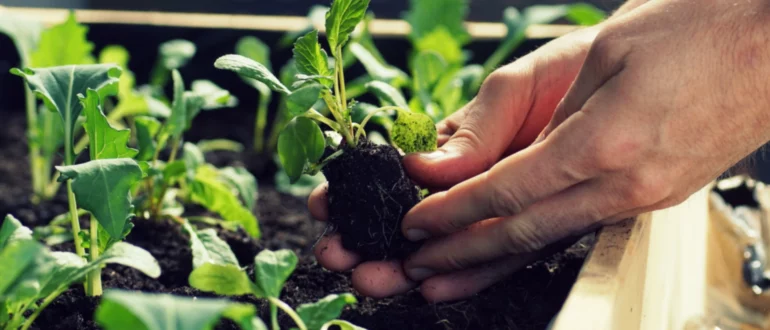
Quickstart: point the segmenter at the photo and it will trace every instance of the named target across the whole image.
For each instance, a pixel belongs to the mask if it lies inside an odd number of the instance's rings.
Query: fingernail
[[[430,235],[427,231],[420,229],[410,229],[406,231],[406,238],[412,241],[419,241],[427,238],[431,236]]]
[[[412,280],[417,281],[421,281],[434,275],[436,273],[435,272],[427,268],[414,268],[407,270],[407,274]]]
[[[432,152],[419,154],[419,157],[426,160],[434,160],[442,158],[446,156],[446,152],[443,150],[439,149]]]

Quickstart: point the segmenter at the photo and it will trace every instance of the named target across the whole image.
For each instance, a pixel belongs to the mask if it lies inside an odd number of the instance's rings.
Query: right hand
[[[549,43],[526,56],[492,73],[485,81],[477,97],[464,107],[437,125],[439,149],[433,153],[409,155],[403,160],[411,178],[422,186],[435,190],[446,189],[487,170],[501,159],[530,145],[538,136],[551,119],[555,109],[575,79],[600,26],[596,26],[568,34]],[[376,261],[360,263],[359,255],[343,249],[338,233],[321,238],[314,250],[318,263],[331,271],[347,271],[354,268],[352,278],[353,286],[364,295],[372,297],[386,297],[406,292],[417,285],[404,272],[401,261]],[[519,269],[538,257],[532,254],[527,260],[517,259],[500,260],[480,267],[431,277],[421,283],[421,292],[426,299],[433,302],[461,299],[477,293]],[[309,211],[318,220],[325,221],[328,217],[327,185],[323,184],[315,189],[309,199]]]

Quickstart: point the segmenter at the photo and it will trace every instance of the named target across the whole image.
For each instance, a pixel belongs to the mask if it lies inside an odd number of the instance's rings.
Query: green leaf
[[[379,81],[372,81],[366,85],[367,90],[375,94],[381,102],[385,105],[391,105],[400,107],[404,109],[410,109],[403,95],[399,90],[392,86],[386,83]]]
[[[119,240],[123,238],[124,229],[128,220],[133,216],[130,192],[133,185],[142,178],[142,170],[134,160],[122,158],[117,159],[93,160],[83,164],[68,166],[60,166],[56,167],[61,174],[59,181],[72,180],[72,188],[80,207],[88,211],[97,218],[99,222],[112,237]]]
[[[186,100],[184,96],[185,92],[185,88],[183,79],[179,71],[173,69],[172,74],[174,95],[172,105],[171,114],[167,120],[163,128],[161,141],[169,137],[179,138],[182,134],[187,126],[187,112]]]
[[[292,184],[288,176],[285,171],[281,170],[275,174],[275,180],[276,189],[280,192],[303,198],[307,198],[314,189],[319,185],[327,181],[324,175],[320,172],[314,175],[302,175],[299,180]]]
[[[219,172],[221,179],[237,191],[240,198],[248,209],[253,210],[255,206],[258,196],[258,187],[256,178],[247,170],[242,167],[226,167],[219,170]]]
[[[260,238],[260,232],[257,220],[250,210],[241,203],[236,195],[225,183],[220,180],[220,175],[216,169],[207,165],[198,167],[194,178],[190,184],[191,197],[192,201],[205,207],[211,211],[218,213],[222,218],[228,221],[239,223],[249,235],[255,238]]]
[[[367,8],[369,5],[370,0],[334,0],[330,9],[326,15],[326,34],[330,48],[333,52],[343,47],[348,40],[350,35],[365,16]]]
[[[308,164],[314,163],[318,162],[323,155],[325,144],[325,140],[324,135],[319,126],[313,121],[304,117],[296,117],[289,122],[280,134],[278,140],[278,155],[283,168],[289,177],[291,182],[295,182],[300,178]]]
[[[20,56],[21,66],[30,66],[30,56],[38,46],[43,27],[41,23],[35,20],[28,19],[25,17],[4,11],[0,13],[0,33],[4,34],[11,38]]]
[[[121,71],[116,65],[99,64],[101,65],[92,65],[64,66],[36,69],[29,68],[22,70],[14,68],[11,73],[24,78],[33,92],[44,101],[47,108],[51,111],[58,112],[64,125],[64,135],[65,143],[72,145],[74,141],[73,135],[77,121],[83,107],[77,95],[90,89],[96,90],[101,97],[115,92]]]
[[[241,320],[249,316],[254,318],[256,314],[255,306],[251,305],[236,303],[223,299],[179,297],[165,294],[153,294],[137,292],[114,290],[107,290],[104,295],[95,315],[96,322],[107,330],[211,330],[221,318],[227,315],[237,315]]]
[[[0,250],[1,250],[8,245],[16,241],[23,240],[29,240],[33,239],[32,235],[32,231],[28,228],[22,225],[21,222],[12,215],[8,214],[5,218],[0,229]]]
[[[297,309],[297,313],[307,326],[309,330],[320,330],[326,323],[339,317],[344,307],[348,305],[352,305],[357,303],[356,298],[351,294],[347,293],[342,295],[332,294],[314,303],[300,305]]]
[[[346,321],[340,320],[333,320],[323,325],[324,326],[320,329],[322,330],[326,330],[331,329],[332,326],[336,326],[339,330],[366,330],[365,328],[359,327],[353,324]]]
[[[200,149],[194,144],[187,142],[183,145],[183,162],[185,166],[185,170],[187,174],[189,179],[193,179],[196,173],[198,168],[202,165],[206,164],[205,157]]]
[[[286,104],[291,116],[298,116],[303,114],[309,110],[320,98],[323,87],[319,84],[315,83],[311,83],[296,90],[287,96]]]
[[[254,267],[256,283],[268,297],[278,298],[285,282],[293,272],[298,262],[297,256],[290,250],[282,250],[276,251],[264,250],[255,257]]]
[[[231,55],[233,54],[223,56],[216,60],[215,67],[219,69],[229,70],[235,72],[244,77],[254,79],[265,84],[273,90],[285,94],[290,94],[290,90],[279,81],[264,65],[246,57],[239,55]]]
[[[294,46],[293,52],[297,67],[299,73],[311,76],[329,77],[325,79],[316,79],[321,83],[328,87],[333,83],[333,74],[328,65],[328,55],[321,47],[318,41],[318,31],[313,30],[297,40]]]
[[[99,55],[99,64],[113,64],[117,65],[123,69],[123,72],[120,78],[119,91],[118,95],[122,103],[126,98],[130,98],[136,94],[134,91],[135,83],[135,76],[128,68],[128,64],[130,56],[128,52],[124,47],[117,45],[109,45],[102,49]]]
[[[566,18],[573,23],[584,26],[590,26],[598,24],[605,20],[607,16],[606,12],[591,4],[585,3],[574,3],[576,4],[569,5],[567,9]]]
[[[91,160],[122,158],[133,158],[139,151],[126,147],[131,137],[131,133],[129,129],[118,130],[111,125],[102,111],[99,94],[95,91],[89,88],[86,98],[79,94],[78,96],[83,106],[86,119],[84,126],[86,132],[89,138],[89,149]]]
[[[402,71],[392,66],[386,64],[378,60],[370,51],[360,44],[354,42],[349,45],[349,49],[364,66],[368,74],[374,79],[390,83],[396,86],[399,86],[408,80],[408,76]]]
[[[231,93],[208,80],[197,80],[192,82],[192,90],[184,93],[185,103],[187,110],[187,125],[184,130],[190,129],[193,120],[201,110],[209,110],[220,109],[226,107],[233,107],[237,105],[238,101],[236,97],[230,94]]]
[[[168,70],[176,70],[186,65],[196,52],[196,45],[188,40],[178,39],[176,40],[172,40],[162,43],[159,47],[159,56],[163,66]]]
[[[217,151],[226,151],[238,153],[243,152],[244,148],[243,144],[239,143],[239,142],[227,139],[212,139],[210,140],[201,140],[197,142],[197,146],[201,152],[205,153]]]
[[[192,287],[202,291],[215,293],[220,295],[233,296],[252,294],[258,298],[266,297],[260,288],[250,281],[246,272],[239,267],[231,264],[224,265],[209,263],[205,263],[192,271],[189,277],[189,283]]]
[[[190,241],[193,258],[193,269],[197,268],[206,263],[222,265],[231,265],[240,267],[237,259],[227,243],[218,237],[216,231],[210,228],[198,231],[191,226],[188,222],[184,222],[183,227],[190,236]]]
[[[422,38],[440,28],[445,29],[448,33],[458,44],[463,45],[470,41],[470,36],[464,26],[464,21],[469,11],[468,0],[410,0],[410,8],[404,19],[411,25],[411,32],[410,37],[413,41],[422,39]]]
[[[258,38],[253,36],[246,36],[239,39],[235,47],[236,53],[243,56],[263,64],[268,70],[272,70],[270,59],[270,48]]]
[[[240,326],[241,330],[269,330],[265,324],[260,318],[255,316],[254,305],[239,304],[238,305],[232,306],[224,312],[223,317],[230,319]]]
[[[161,125],[157,119],[145,116],[134,117],[134,119],[136,130],[136,135],[139,152],[136,156],[136,159],[142,161],[148,161],[152,159],[156,150],[156,143],[154,139],[160,129]]]
[[[439,53],[432,51],[422,51],[417,54],[413,61],[413,72],[415,89],[429,94],[433,87],[447,70],[448,66],[446,62]]]
[[[460,65],[464,60],[464,56],[461,44],[454,39],[453,35],[449,30],[442,26],[416,40],[415,44],[415,48],[418,52],[431,51],[438,53],[449,65]]]
[[[53,259],[43,245],[33,240],[19,240],[4,247],[0,252],[0,261],[3,266],[0,271],[0,301],[8,300],[11,301],[25,299],[34,300],[42,288],[41,280],[45,280],[45,275],[51,271],[53,266]]]
[[[392,133],[393,143],[407,153],[434,151],[437,147],[437,132],[434,124],[431,118],[424,114],[407,112],[408,111],[399,111],[398,116],[394,124]]]
[[[31,53],[31,61],[30,66],[39,68],[60,66],[67,65],[94,64],[95,60],[92,55],[94,45],[87,40],[86,36],[88,31],[88,27],[80,24],[76,20],[74,12],[70,12],[69,16],[65,22],[55,25],[42,32],[38,46],[35,52]]]
[[[158,278],[162,272],[156,259],[148,252],[141,248],[125,242],[117,242],[105,251],[96,261],[92,261],[91,264],[97,263],[105,264],[110,263],[114,263],[133,268],[140,271],[151,278]]]

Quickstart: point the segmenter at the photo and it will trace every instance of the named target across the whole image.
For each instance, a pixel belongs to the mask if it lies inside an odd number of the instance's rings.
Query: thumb
[[[477,97],[464,108],[447,118],[446,122],[438,125],[440,127],[457,127],[453,132],[441,132],[442,135],[452,134],[447,141],[437,150],[432,152],[412,154],[405,157],[404,164],[412,179],[424,186],[434,188],[447,188],[475,176],[487,170],[498,161],[511,143],[527,117],[530,102],[531,88],[520,88],[528,85],[522,81],[529,75],[502,69],[487,78]]]

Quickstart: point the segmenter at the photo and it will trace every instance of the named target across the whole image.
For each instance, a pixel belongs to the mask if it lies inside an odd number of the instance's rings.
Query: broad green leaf
[[[253,210],[258,197],[258,187],[256,178],[247,170],[242,167],[226,167],[219,170],[220,177],[234,189],[237,191],[240,198],[248,209]]]
[[[127,50],[123,46],[115,45],[109,45],[102,49],[99,55],[99,64],[115,64],[119,66],[124,70],[120,78],[119,91],[118,95],[122,103],[125,98],[130,98],[135,95],[134,89],[135,85],[135,76],[128,68],[128,64],[130,56]]]
[[[190,185],[191,197],[192,201],[205,207],[211,211],[218,213],[222,218],[228,221],[239,223],[249,235],[255,238],[260,238],[260,232],[257,220],[250,210],[241,203],[236,195],[225,183],[220,180],[220,175],[216,169],[210,166],[200,166],[197,170],[195,176]]]
[[[327,181],[324,175],[320,172],[315,175],[302,175],[299,180],[292,184],[288,176],[284,170],[280,170],[275,174],[274,178],[276,189],[280,192],[303,198],[307,198],[314,189],[319,185]]]
[[[431,51],[438,53],[449,65],[460,65],[464,60],[464,55],[462,49],[461,44],[456,41],[449,30],[442,26],[416,40],[415,44],[415,48],[418,52]]]
[[[218,237],[216,231],[212,229],[197,230],[190,225],[189,222],[184,222],[183,227],[190,237],[190,241],[193,258],[193,269],[197,268],[206,263],[222,265],[231,265],[240,267],[237,259],[227,243]]]
[[[206,164],[204,155],[200,149],[194,144],[187,142],[183,146],[183,162],[185,166],[185,169],[189,179],[193,179],[196,173],[198,168],[202,165]]]
[[[316,83],[311,83],[296,90],[287,96],[286,106],[292,116],[300,116],[306,112],[320,99],[323,86]]]
[[[469,11],[468,0],[411,0],[409,10],[405,17],[406,21],[411,25],[411,32],[410,36],[412,40],[419,40],[439,28],[445,29],[449,34],[458,44],[463,45],[470,41],[470,36],[464,26],[464,21]]]
[[[174,95],[172,105],[171,114],[164,125],[162,133],[164,137],[163,140],[165,140],[165,136],[179,138],[182,134],[187,126],[187,115],[188,113],[186,104],[184,80],[178,70],[173,70],[172,73]]]
[[[318,31],[313,30],[297,40],[294,46],[293,52],[297,67],[299,73],[312,76],[329,77],[326,79],[318,79],[319,82],[324,84],[328,87],[331,86],[333,74],[328,65],[328,57],[326,52],[322,49],[318,40]]]
[[[329,45],[332,52],[342,48],[348,40],[350,35],[365,16],[367,8],[369,5],[369,0],[334,0],[330,9],[326,15],[326,33]]]
[[[23,299],[34,299],[42,289],[43,283],[40,282],[45,280],[45,276],[52,270],[53,264],[53,259],[43,245],[33,240],[18,240],[4,247],[0,252],[0,264],[4,266],[0,270],[0,301],[9,300],[11,301]]]
[[[209,110],[220,109],[226,107],[233,107],[237,105],[238,101],[236,97],[230,94],[231,93],[208,80],[197,80],[192,82],[192,90],[184,93],[185,103],[187,110],[187,123],[186,130],[190,128],[193,120],[201,110]]]
[[[255,279],[257,284],[264,292],[268,297],[273,297],[278,298],[285,282],[293,272],[298,262],[297,256],[290,250],[282,250],[276,251],[264,250],[255,257],[254,265]]]
[[[391,105],[400,107],[404,109],[410,109],[403,95],[399,90],[388,84],[384,82],[378,81],[372,81],[366,85],[367,89],[368,90],[376,95],[381,102],[386,105]]]
[[[41,152],[44,157],[51,159],[59,153],[64,142],[64,127],[61,116],[56,112],[49,111],[48,109],[42,106],[38,110],[38,136],[41,148]],[[51,165],[47,165],[49,168]]]
[[[270,59],[270,50],[268,46],[258,38],[252,36],[248,36],[240,39],[236,45],[236,54],[246,57],[264,65],[268,71],[272,71],[272,67]],[[259,91],[263,98],[269,98],[271,93],[271,89],[263,83],[257,80],[241,76],[244,81]]]
[[[230,319],[240,326],[240,330],[269,330],[265,324],[260,318],[255,316],[255,310],[253,305],[243,304],[237,304],[239,305],[234,305],[229,308],[223,313],[223,317]]]
[[[439,53],[432,51],[422,51],[417,54],[413,61],[413,73],[415,89],[429,94],[433,87],[447,70],[447,63],[441,56]]]
[[[43,28],[43,26],[40,22],[18,15],[4,11],[0,13],[0,33],[4,34],[11,38],[20,56],[21,65],[25,67],[30,66],[31,54],[37,49]]]
[[[189,277],[189,283],[192,287],[202,291],[215,293],[220,295],[233,296],[252,294],[258,298],[266,296],[254,283],[250,281],[246,272],[239,267],[231,264],[224,265],[209,263],[206,263],[194,269]]]
[[[148,161],[152,159],[157,147],[154,139],[160,129],[161,125],[157,119],[145,116],[134,117],[134,119],[136,130],[136,135],[139,152],[136,157],[137,160]]]
[[[45,297],[58,291],[66,290],[70,285],[83,279],[86,273],[82,271],[87,265],[85,260],[81,257],[73,253],[67,252],[50,252],[52,258],[51,262],[52,268],[48,273],[44,275],[41,281],[42,287],[38,295],[40,297]]]
[[[431,118],[424,114],[407,112],[408,111],[399,111],[398,116],[393,126],[392,137],[394,144],[400,148],[406,153],[434,151],[437,147],[437,132],[434,123]]]
[[[12,243],[16,241],[23,240],[32,240],[32,231],[28,228],[22,225],[21,222],[12,215],[6,215],[1,227],[0,228],[0,250]]]
[[[245,319],[249,315],[253,318],[256,313],[255,307],[251,305],[236,303],[223,299],[181,297],[164,294],[155,294],[107,289],[95,314],[95,321],[106,330],[211,330],[221,318],[227,315],[236,315],[241,319]]]
[[[568,6],[566,16],[567,19],[572,22],[579,25],[588,26],[596,25],[606,19],[607,13],[604,11],[591,4],[585,3],[576,3]]]
[[[216,60],[215,67],[219,69],[229,70],[235,72],[244,77],[254,79],[265,84],[273,90],[285,94],[290,94],[289,89],[280,82],[264,65],[246,57],[239,55],[234,55],[233,54],[223,56]]]
[[[176,70],[186,65],[196,52],[196,45],[188,40],[178,39],[177,40],[173,40],[162,43],[159,47],[159,53],[160,59],[164,67],[168,70]]]
[[[68,65],[90,64],[94,64],[95,60],[92,55],[94,45],[86,39],[86,35],[89,27],[79,24],[76,20],[74,12],[71,11],[66,21],[48,28],[42,32],[37,49],[32,53],[30,66],[38,68]]]
[[[156,278],[160,276],[161,270],[157,260],[147,251],[141,248],[125,242],[117,242],[109,248],[96,260],[89,264],[99,263],[103,264],[114,263],[133,268],[140,271],[149,277]]]
[[[314,163],[318,162],[323,155],[325,144],[325,140],[324,135],[319,126],[313,121],[304,117],[296,117],[289,122],[280,134],[278,140],[278,155],[283,168],[289,177],[291,182],[295,182],[300,178],[308,164]]]
[[[64,131],[65,143],[72,145],[74,141],[73,135],[77,121],[83,107],[77,95],[91,89],[95,90],[103,97],[115,92],[121,71],[119,67],[113,65],[102,64],[94,65],[63,66],[37,69],[11,69],[12,73],[25,79],[31,89],[44,103],[50,111],[58,112],[64,125]]]
[[[129,129],[118,130],[111,125],[102,111],[101,103],[99,95],[95,90],[88,89],[86,98],[79,94],[78,96],[83,106],[86,119],[84,126],[86,132],[89,138],[89,151],[91,160],[122,158],[133,158],[139,151],[126,147],[131,137],[131,133]]]
[[[90,212],[112,237],[119,240],[123,238],[124,229],[127,223],[132,216],[133,207],[130,194],[131,187],[142,178],[142,171],[138,164],[133,159],[115,159],[93,160],[83,164],[56,167],[61,174],[58,181],[72,180],[72,188],[80,207]]]
[[[132,94],[120,96],[120,101],[110,114],[110,116],[118,118],[140,116],[150,116],[160,118],[166,118],[170,116],[171,110],[167,104],[150,95],[134,92],[130,93]]]
[[[332,294],[314,303],[300,305],[297,309],[297,313],[307,326],[309,330],[320,330],[323,326],[325,324],[339,317],[344,307],[348,305],[352,305],[357,303],[356,298],[351,294],[347,293],[342,295]]]
[[[341,320],[333,320],[329,322],[325,324],[324,324],[321,330],[328,330],[332,328],[334,326],[338,328],[340,330],[366,330],[366,329],[355,325],[349,322]]]
[[[354,42],[349,45],[349,49],[364,66],[368,74],[374,79],[390,83],[396,86],[399,86],[408,80],[407,76],[403,71],[379,61],[370,51],[360,44]]]

